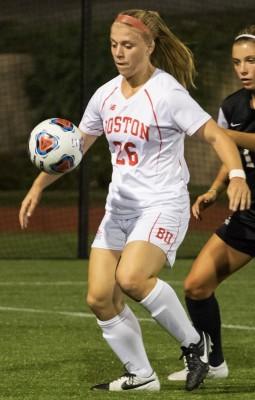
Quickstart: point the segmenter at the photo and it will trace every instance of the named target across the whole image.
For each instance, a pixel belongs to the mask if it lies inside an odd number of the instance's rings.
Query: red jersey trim
[[[107,96],[103,102],[101,109],[101,113],[103,109],[107,100],[111,97],[118,87],[119,86],[116,86],[111,93]]]
[[[169,252],[170,252],[173,245],[176,241],[179,233],[181,224],[181,220],[179,220],[179,224],[177,230],[174,240],[170,244],[169,248],[166,254],[167,256]]]
[[[147,89],[144,89],[145,93],[147,96],[149,100],[152,110],[155,121],[159,136],[160,142],[159,150],[157,158],[157,164],[158,166],[158,162],[160,155],[162,147],[162,137],[158,122],[156,113],[154,109],[153,103],[149,93],[148,93]]]
[[[148,242],[150,242],[151,235],[154,228],[161,214],[160,212],[159,214],[155,220],[155,222],[153,224],[148,237]]]

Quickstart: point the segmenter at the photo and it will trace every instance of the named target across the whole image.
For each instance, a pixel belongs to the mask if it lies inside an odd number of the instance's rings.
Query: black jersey
[[[225,98],[223,102],[219,113],[219,117],[218,121],[219,125],[226,127],[232,130],[250,132],[255,132],[255,109],[251,108],[251,92],[245,89],[241,89]],[[255,202],[255,152],[247,149],[239,148],[240,153],[244,170],[245,170],[248,184],[252,193],[252,198]]]
[[[248,184],[252,194],[252,204],[250,210],[238,211],[234,212],[232,216],[225,220],[224,224],[216,230],[217,235],[226,243],[237,250],[247,254],[255,258],[255,152],[247,149],[239,148],[240,153],[244,170],[245,170]],[[245,89],[242,89],[229,96],[224,100],[219,113],[218,123],[223,127],[238,131],[255,132],[255,110],[251,108],[250,102],[251,98],[250,92]]]

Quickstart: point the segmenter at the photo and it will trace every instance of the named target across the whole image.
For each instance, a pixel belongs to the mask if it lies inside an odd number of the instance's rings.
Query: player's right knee
[[[96,294],[89,292],[86,301],[88,305],[91,310],[96,316],[98,319],[103,320],[107,320],[112,318],[117,314],[123,309],[123,304],[120,302],[114,302],[111,295],[105,295],[101,293],[100,294]]]
[[[101,311],[107,308],[107,302],[105,298],[101,296],[94,295],[90,293],[88,293],[86,301],[91,310],[96,314]]]

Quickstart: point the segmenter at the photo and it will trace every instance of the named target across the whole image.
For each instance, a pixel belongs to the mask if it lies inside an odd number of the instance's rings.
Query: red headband
[[[150,34],[150,30],[142,21],[135,17],[129,15],[123,14],[119,14],[115,20],[115,22],[118,22],[125,23],[145,33]]]

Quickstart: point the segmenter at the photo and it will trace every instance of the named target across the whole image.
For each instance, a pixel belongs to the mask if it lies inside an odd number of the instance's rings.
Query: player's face
[[[153,50],[151,46],[147,44],[140,33],[135,29],[124,24],[120,23],[115,23],[112,25],[110,38],[111,44],[111,50],[114,61],[117,68],[120,74],[129,79],[135,76],[139,76],[139,74],[143,74],[151,65],[150,60],[150,55]]]
[[[235,71],[238,77],[242,82],[243,86],[248,90],[255,91],[255,41],[249,41],[242,41],[233,45],[232,52],[232,59]]]

